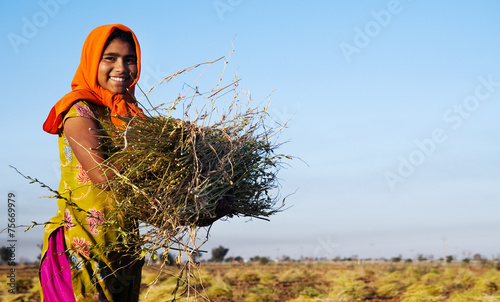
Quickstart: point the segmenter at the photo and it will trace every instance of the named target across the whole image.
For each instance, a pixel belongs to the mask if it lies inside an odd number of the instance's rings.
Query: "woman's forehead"
[[[107,45],[106,49],[104,49],[103,54],[107,54],[114,53],[124,55],[136,55],[135,49],[134,45],[132,45],[128,42],[117,38],[113,40]]]

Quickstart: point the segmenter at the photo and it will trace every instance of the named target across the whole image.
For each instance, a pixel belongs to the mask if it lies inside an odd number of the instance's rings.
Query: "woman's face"
[[[133,82],[137,74],[137,59],[134,47],[127,42],[125,42],[119,39],[114,39],[109,44],[102,54],[98,69],[98,73],[97,77],[98,83],[101,87],[113,93],[124,94],[126,90]]]

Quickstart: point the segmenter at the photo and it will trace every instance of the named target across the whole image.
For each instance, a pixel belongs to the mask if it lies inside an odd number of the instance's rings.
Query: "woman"
[[[127,222],[115,216],[113,195],[106,189],[106,183],[112,175],[112,169],[101,168],[111,164],[105,159],[103,143],[101,140],[103,128],[102,123],[111,120],[115,123],[121,123],[117,116],[134,116],[141,113],[133,96],[134,88],[140,73],[140,49],[137,39],[132,31],[123,24],[103,25],[91,31],[84,44],[80,64],[71,84],[72,90],[54,105],[43,127],[46,132],[58,135],[61,166],[61,178],[59,190],[58,211],[46,226],[40,268],[40,279],[42,291],[42,301],[138,301],[141,276],[142,262],[133,257],[134,251],[127,250],[121,245],[120,230],[133,227],[133,222]]]

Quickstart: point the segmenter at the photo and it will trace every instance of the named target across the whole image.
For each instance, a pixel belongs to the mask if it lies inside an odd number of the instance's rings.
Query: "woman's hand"
[[[215,217],[207,219],[202,219],[197,222],[197,226],[198,226],[202,227],[211,225],[212,223],[221,218],[225,216],[229,215],[233,213],[232,206],[234,202],[234,189],[230,189],[225,195],[221,197],[219,201],[215,210]]]

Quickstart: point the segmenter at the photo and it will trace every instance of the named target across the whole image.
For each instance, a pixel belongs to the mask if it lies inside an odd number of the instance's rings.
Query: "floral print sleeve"
[[[74,103],[72,107],[69,109],[64,118],[64,122],[67,118],[74,117],[84,117],[93,119],[97,120],[98,118],[98,113],[95,107],[96,106],[93,106],[89,103],[85,101],[79,101],[75,103]]]

